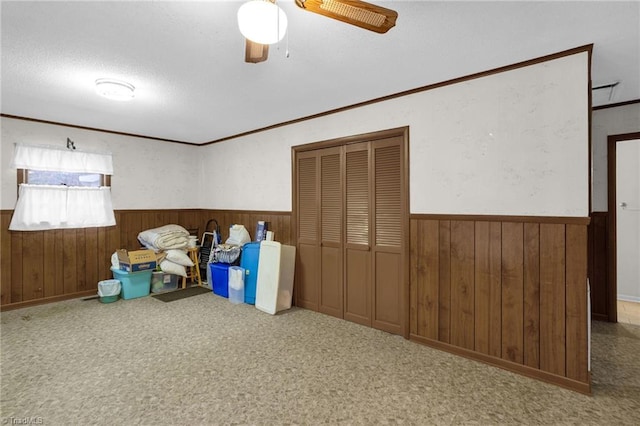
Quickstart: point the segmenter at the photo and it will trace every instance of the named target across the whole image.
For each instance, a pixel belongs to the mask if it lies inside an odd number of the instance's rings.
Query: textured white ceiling
[[[503,2],[370,1],[398,11],[397,25],[383,36],[298,9],[292,0],[278,2],[289,17],[288,37],[278,45],[271,46],[267,63],[251,64],[244,63],[244,41],[237,28],[236,13],[241,1],[201,1],[49,2],[1,1],[1,58],[2,62],[1,113],[164,139],[203,143],[388,95],[593,43],[592,77],[594,85],[620,81],[609,100],[609,93],[594,95],[594,105],[640,99],[640,2],[597,1]],[[105,77],[122,79],[136,86],[136,99],[126,103],[109,101],[94,94],[94,80]]]

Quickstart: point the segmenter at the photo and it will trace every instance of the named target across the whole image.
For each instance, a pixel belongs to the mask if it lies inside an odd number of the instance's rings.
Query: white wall
[[[640,139],[616,142],[616,197],[618,204],[616,211],[617,247],[617,294],[619,299],[640,302]],[[623,202],[627,204],[626,209],[619,205]]]
[[[201,175],[206,180],[214,170],[216,179],[211,179],[203,192],[202,206],[206,208],[291,211],[291,146],[410,125],[410,212],[418,213],[567,216],[588,217],[588,55],[583,52],[566,57],[374,104],[203,147],[204,166]]]
[[[572,216],[588,216],[588,123],[587,102],[588,54],[582,53],[373,104],[202,147],[196,147],[11,119],[2,118],[2,209],[13,209],[16,198],[16,172],[9,167],[15,142],[63,146],[69,136],[79,149],[113,152],[115,175],[112,181],[114,209],[197,208],[291,211],[291,146],[403,126],[410,126],[410,212],[418,213]]]
[[[604,212],[608,211],[607,188],[607,136],[612,135],[640,132],[640,103],[636,103],[619,107],[602,109],[593,111],[592,118],[592,211]]]
[[[199,147],[112,134],[2,117],[1,122],[1,181],[0,205],[2,209],[14,209],[17,196],[17,172],[9,166],[12,160],[15,143],[65,147],[67,137],[74,141],[77,149],[98,152],[111,152],[113,156],[114,172],[112,179],[112,197],[114,209],[153,209],[198,208],[198,151]]]

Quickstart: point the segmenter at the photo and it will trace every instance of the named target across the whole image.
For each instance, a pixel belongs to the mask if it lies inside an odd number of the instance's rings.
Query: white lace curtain
[[[15,231],[30,231],[54,229],[96,227],[116,225],[112,205],[110,187],[95,188],[91,187],[72,187],[61,185],[40,185],[20,184],[19,195],[9,228]],[[111,155],[63,150],[53,148],[16,145],[13,163],[14,168],[68,172],[84,172],[106,174],[113,174]]]

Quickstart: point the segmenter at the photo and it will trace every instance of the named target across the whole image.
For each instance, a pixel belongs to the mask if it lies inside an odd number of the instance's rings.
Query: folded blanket
[[[172,224],[160,227],[143,231],[138,234],[138,239],[141,244],[148,248],[156,251],[172,249],[178,249],[187,247],[188,243],[189,232],[184,228],[178,225]]]

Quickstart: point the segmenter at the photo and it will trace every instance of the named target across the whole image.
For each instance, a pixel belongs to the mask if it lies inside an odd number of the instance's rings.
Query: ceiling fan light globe
[[[251,0],[240,7],[238,11],[238,23],[239,29],[244,37],[256,43],[263,44],[271,44],[276,43],[284,37],[287,27],[287,17],[283,10],[273,3],[263,0]]]

